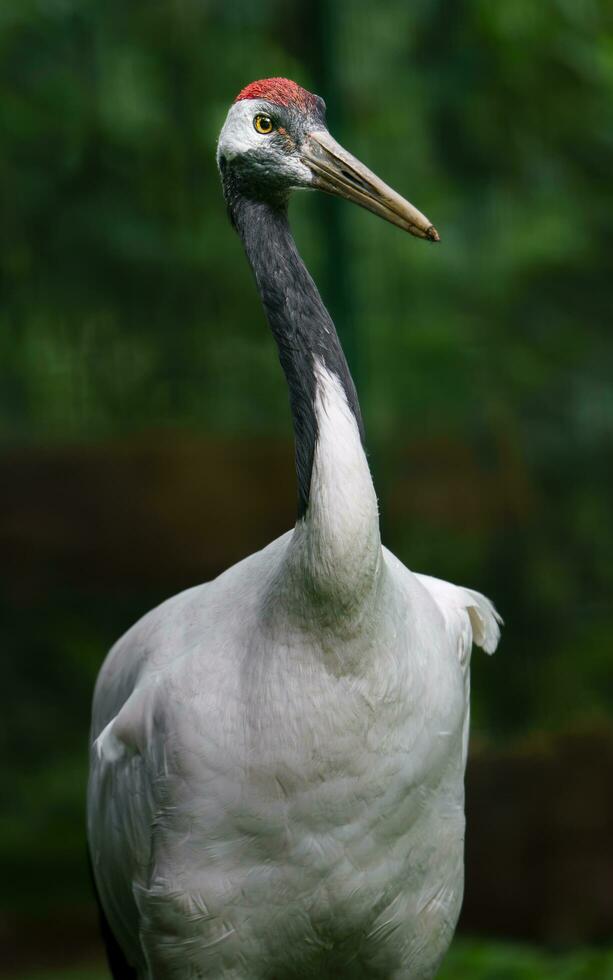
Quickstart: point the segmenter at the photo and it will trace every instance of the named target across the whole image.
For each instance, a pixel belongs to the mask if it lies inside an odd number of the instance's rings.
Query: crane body
[[[100,672],[94,697],[87,833],[101,906],[116,949],[114,978],[184,980],[188,978],[373,977],[424,980],[434,976],[455,929],[463,890],[464,777],[469,713],[469,664],[472,641],[492,653],[498,639],[498,616],[481,594],[408,571],[380,542],[377,502],[363,445],[363,429],[357,395],[333,324],[297,251],[287,222],[287,191],[297,186],[314,186],[349,198],[423,238],[439,239],[429,222],[334,142],[324,127],[322,101],[283,79],[250,85],[235,101],[220,137],[218,157],[229,214],[250,261],[287,380],[295,435],[299,515],[294,529],[208,583],[186,591],[146,615],[114,646]]]

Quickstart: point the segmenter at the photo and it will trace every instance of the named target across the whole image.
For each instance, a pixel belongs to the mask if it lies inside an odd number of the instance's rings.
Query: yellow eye
[[[254,127],[259,134],[266,135],[271,133],[273,129],[273,124],[271,119],[267,115],[259,114],[254,118]]]

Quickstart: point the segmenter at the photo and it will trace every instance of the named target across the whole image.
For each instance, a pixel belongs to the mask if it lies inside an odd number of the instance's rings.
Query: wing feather
[[[116,678],[109,672],[108,690],[103,690],[106,676],[103,672],[96,694],[90,757],[90,775],[88,787],[88,836],[92,868],[101,904],[111,929],[131,966],[141,972],[144,967],[144,959],[139,940],[139,914],[135,898],[135,889],[145,884],[149,870],[153,826],[157,804],[153,794],[154,784],[151,778],[151,767],[156,765],[157,747],[152,737],[156,700],[154,683],[145,683],[136,687],[114,717],[107,721],[111,693],[116,686]],[[131,649],[125,637],[123,642],[125,663],[129,665]],[[105,726],[96,737],[96,733],[106,720]]]
[[[469,662],[471,649],[473,642],[490,655],[495,651],[500,637],[500,627],[503,621],[490,600],[477,591],[449,583],[426,575],[418,574],[415,576],[428,591],[437,604],[443,615],[450,635],[457,645],[459,659],[462,664]]]

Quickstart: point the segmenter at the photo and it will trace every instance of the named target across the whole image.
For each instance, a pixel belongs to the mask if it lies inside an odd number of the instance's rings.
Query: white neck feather
[[[318,432],[314,456],[308,509],[304,518],[297,523],[288,551],[289,572],[299,575],[300,594],[312,597],[314,605],[323,611],[327,609],[339,622],[359,616],[364,603],[375,590],[382,563],[377,500],[356,420],[348,405],[341,381],[315,357],[314,367],[316,382],[315,410]]]

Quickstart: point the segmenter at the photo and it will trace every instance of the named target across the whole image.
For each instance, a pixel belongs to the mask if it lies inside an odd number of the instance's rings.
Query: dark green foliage
[[[613,955],[606,951],[585,950],[564,954],[548,953],[529,947],[477,942],[465,940],[454,943],[437,980],[610,980],[613,976]],[[64,971],[34,972],[18,975],[14,980],[107,980],[109,974],[102,968],[86,967]]]

